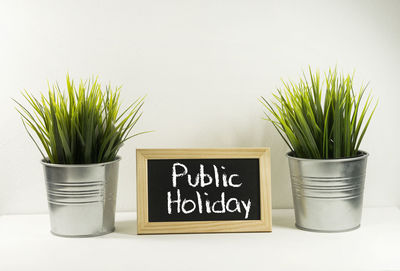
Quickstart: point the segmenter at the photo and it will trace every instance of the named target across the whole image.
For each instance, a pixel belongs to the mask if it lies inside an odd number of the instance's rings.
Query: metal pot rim
[[[57,164],[46,162],[45,158],[40,161],[44,166],[53,167],[65,168],[67,167],[74,168],[91,167],[95,167],[102,166],[118,162],[122,159],[120,158],[122,157],[118,156],[115,159],[115,160],[107,162],[99,163],[80,164]]]
[[[290,159],[302,161],[309,161],[328,162],[335,162],[352,161],[361,160],[367,158],[369,155],[369,153],[365,151],[359,150],[360,155],[355,157],[338,158],[334,158],[330,159],[331,158],[325,159],[317,159],[305,158],[301,158],[293,156],[293,153],[295,153],[291,151],[285,154]]]

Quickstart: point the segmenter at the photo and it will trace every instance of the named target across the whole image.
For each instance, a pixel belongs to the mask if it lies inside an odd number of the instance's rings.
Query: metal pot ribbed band
[[[59,205],[72,205],[87,204],[99,202],[103,202],[105,194],[104,189],[104,181],[73,182],[64,182],[66,183],[55,182],[47,182],[47,189],[48,199],[49,203]]]
[[[301,197],[329,200],[344,199],[349,199],[359,197],[363,192],[364,187],[363,182],[365,175],[359,175],[345,178],[319,177],[305,177],[291,176],[292,180],[292,188],[295,196],[300,198]]]

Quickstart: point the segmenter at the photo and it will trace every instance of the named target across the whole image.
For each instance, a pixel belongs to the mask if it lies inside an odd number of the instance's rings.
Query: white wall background
[[[47,89],[46,80],[64,85],[66,72],[76,79],[97,75],[105,82],[123,86],[122,98],[126,103],[141,95],[148,94],[141,123],[136,131],[157,130],[125,145],[121,153],[119,193],[117,202],[119,211],[136,209],[135,184],[135,147],[245,147],[272,146],[272,183],[274,208],[292,207],[287,161],[284,155],[287,148],[269,123],[262,120],[264,110],[257,100],[260,95],[268,97],[280,84],[280,78],[297,80],[302,71],[310,65],[323,71],[336,64],[345,72],[356,70],[356,82],[369,81],[374,94],[381,101],[362,147],[370,153],[365,196],[365,206],[400,205],[400,191],[398,141],[399,130],[400,19],[400,1],[216,1],[210,0],[186,1],[182,0],[158,1],[0,1],[0,170],[0,214],[46,212],[47,204],[40,155],[26,134],[15,110],[11,97],[21,100],[20,90],[26,89],[36,94]]]

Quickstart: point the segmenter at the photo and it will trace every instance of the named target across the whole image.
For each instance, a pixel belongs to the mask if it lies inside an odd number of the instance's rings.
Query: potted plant
[[[278,89],[272,100],[268,101],[262,96],[260,100],[267,110],[265,119],[271,122],[289,147],[290,151],[287,155],[289,164],[296,222],[296,226],[301,229],[313,231],[332,232],[346,231],[358,228],[360,224],[362,210],[363,192],[368,153],[359,149],[361,143],[376,107],[369,111],[372,101],[371,95],[368,96],[365,103],[361,103],[367,87],[363,86],[358,94],[353,92],[353,76],[338,74],[336,68],[328,71],[321,83],[319,71],[314,74],[309,69],[309,80],[305,75],[297,84],[290,82],[283,82],[283,89]]]
[[[28,107],[17,101],[17,109],[21,116],[24,127],[43,157],[42,161],[45,176],[51,225],[51,232],[56,235],[73,237],[82,236],[96,236],[111,233],[114,229],[116,197],[118,174],[118,167],[120,159],[117,154],[123,143],[139,134],[132,134],[132,130],[141,116],[140,112],[145,98],[139,98],[121,113],[119,112],[120,106],[120,87],[113,90],[108,85],[104,92],[97,79],[82,81],[76,86],[67,74],[67,92],[63,93],[57,84],[49,88],[47,95],[41,94],[41,98],[36,98],[26,91],[22,94],[28,105]]]

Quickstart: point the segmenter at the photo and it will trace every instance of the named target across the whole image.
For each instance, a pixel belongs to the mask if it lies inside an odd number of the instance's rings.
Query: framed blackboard
[[[242,148],[238,149],[137,149],[137,186],[138,234],[169,233],[229,232],[250,232],[271,231],[270,169],[270,155],[269,148]]]

